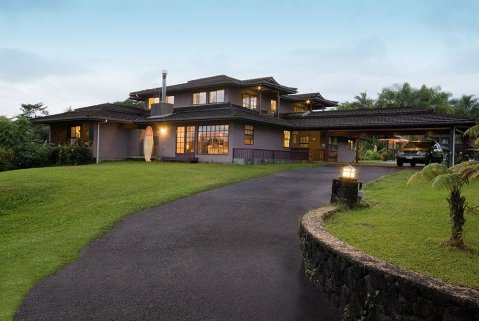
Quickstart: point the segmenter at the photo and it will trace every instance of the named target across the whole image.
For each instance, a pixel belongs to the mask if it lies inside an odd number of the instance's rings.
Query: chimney
[[[167,70],[162,70],[162,89],[161,102],[164,103],[166,102],[166,82]]]
[[[166,82],[167,70],[162,70],[162,85],[161,94],[160,92],[161,99],[160,103],[152,104],[151,109],[151,116],[149,117],[164,117],[172,114],[173,112],[173,104],[170,104],[166,103]]]

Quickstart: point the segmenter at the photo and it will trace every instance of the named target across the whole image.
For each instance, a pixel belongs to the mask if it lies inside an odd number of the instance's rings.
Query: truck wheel
[[[411,162],[410,165],[411,167],[415,167],[416,165],[416,163],[415,162]]]
[[[403,162],[401,161],[397,161],[397,165],[398,167],[402,167],[403,166]]]

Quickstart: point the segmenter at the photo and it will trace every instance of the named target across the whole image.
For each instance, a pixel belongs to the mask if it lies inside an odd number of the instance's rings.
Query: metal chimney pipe
[[[167,70],[162,70],[162,89],[161,102],[164,103],[166,102],[166,82]]]

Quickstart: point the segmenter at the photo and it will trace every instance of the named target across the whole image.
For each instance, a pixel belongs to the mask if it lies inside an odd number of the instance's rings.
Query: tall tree
[[[22,116],[30,119],[39,116],[44,116],[48,115],[47,106],[40,102],[41,103],[31,104],[21,104],[21,112],[20,116]]]
[[[142,101],[138,101],[127,98],[123,101],[120,101],[114,102],[114,104],[123,106],[136,108],[145,109],[145,103]]]
[[[472,95],[463,95],[460,99],[455,98],[450,100],[450,103],[453,109],[455,114],[466,117],[475,119],[479,121],[479,100]]]
[[[376,102],[376,107],[382,108],[391,107],[407,107],[430,108],[436,111],[444,113],[451,113],[452,111],[449,103],[450,93],[442,91],[440,86],[432,87],[428,87],[424,85],[418,89],[414,88],[407,82],[402,85],[395,84],[391,87],[383,88],[381,92],[378,94],[378,98]]]
[[[357,100],[353,102],[352,105],[357,108],[373,108],[374,104],[374,100],[370,97],[367,96],[367,92],[366,91],[362,92],[358,95],[354,97]]]

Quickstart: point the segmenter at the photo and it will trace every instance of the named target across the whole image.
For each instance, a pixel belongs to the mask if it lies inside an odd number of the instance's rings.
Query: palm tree
[[[351,104],[358,108],[372,108],[374,105],[374,100],[370,97],[368,97],[366,91],[364,92],[362,92],[358,95],[354,97],[357,100]]]
[[[464,134],[466,137],[475,138],[476,138],[475,142],[474,143],[475,145],[479,145],[479,124],[468,129]]]
[[[455,114],[462,116],[479,120],[479,99],[474,97],[474,95],[464,95],[458,99],[451,99],[450,102]]]
[[[451,235],[447,244],[453,247],[464,249],[463,228],[465,221],[464,214],[466,207],[466,198],[461,194],[463,186],[473,180],[479,179],[479,161],[468,161],[449,168],[441,164],[432,164],[427,166],[421,171],[416,173],[409,178],[407,184],[412,185],[422,181],[432,181],[432,188],[445,188],[449,190],[449,196],[447,200],[449,204],[451,231]]]

